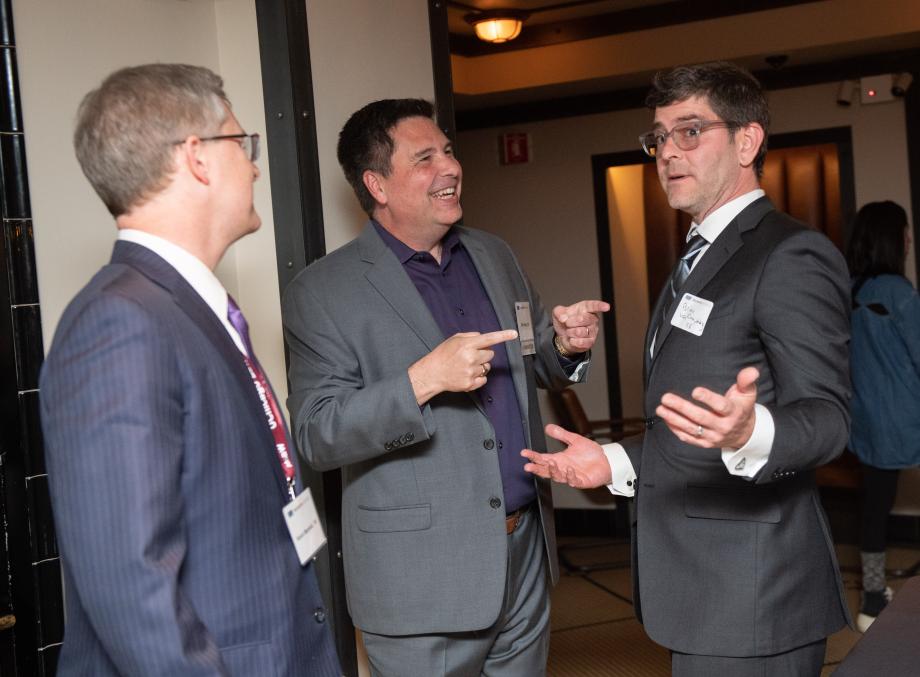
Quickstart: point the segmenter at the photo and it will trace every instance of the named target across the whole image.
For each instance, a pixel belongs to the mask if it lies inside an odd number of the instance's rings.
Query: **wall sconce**
[[[912,74],[908,72],[904,72],[897,74],[893,74],[892,79],[891,94],[897,97],[901,97],[905,96],[906,92],[911,85],[913,78]]]
[[[472,25],[478,38],[484,41],[497,44],[509,41],[515,38],[520,34],[524,21],[529,17],[529,13],[516,10],[494,9],[468,14],[463,18]]]
[[[840,83],[837,94],[836,101],[839,106],[848,107],[852,104],[854,93],[859,86],[859,82],[855,80],[845,80]]]

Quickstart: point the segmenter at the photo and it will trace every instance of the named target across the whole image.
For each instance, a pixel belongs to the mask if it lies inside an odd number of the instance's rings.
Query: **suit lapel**
[[[501,329],[517,328],[517,320],[514,310],[514,302],[527,300],[513,298],[513,290],[508,286],[506,278],[500,273],[505,269],[492,255],[466,228],[455,226],[461,241],[468,252],[498,319]],[[526,375],[520,340],[504,343],[519,404],[526,407],[528,401],[527,396]],[[525,431],[529,438],[529,431],[525,425]]]
[[[402,265],[375,231],[372,224],[368,223],[358,239],[358,247],[361,259],[371,265],[365,274],[367,280],[373,286],[400,317],[431,351],[446,339]]]
[[[767,213],[773,210],[773,205],[765,196],[752,203],[736,216],[723,230],[705,253],[697,265],[691,272],[677,297],[671,299],[667,286],[660,294],[654,310],[653,318],[660,317],[664,307],[667,303],[666,318],[658,329],[654,354],[649,359],[649,349],[652,336],[646,336],[646,383],[651,377],[651,372],[673,328],[670,320],[685,293],[696,295],[704,288],[743,245],[742,233],[755,227]]]
[[[203,334],[225,363],[248,403],[248,408],[267,440],[265,448],[272,452],[272,466],[281,487],[286,492],[286,482],[275,452],[274,440],[262,413],[262,408],[243,358],[238,348],[212,310],[184,278],[169,264],[154,252],[140,245],[124,241],[117,241],[113,252],[112,263],[120,263],[132,267],[156,284],[170,292],[175,302]]]

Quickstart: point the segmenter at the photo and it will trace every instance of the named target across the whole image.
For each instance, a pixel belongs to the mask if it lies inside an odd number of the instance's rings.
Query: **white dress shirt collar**
[[[721,206],[712,212],[699,224],[692,223],[687,237],[688,241],[697,231],[710,245],[718,237],[731,221],[749,205],[765,195],[764,191],[758,188],[734,199]]]
[[[119,229],[118,240],[131,242],[149,249],[162,258],[176,270],[205,302],[221,322],[241,352],[247,354],[243,342],[228,320],[228,295],[226,290],[210,268],[199,259],[183,248],[161,237],[135,229]]]

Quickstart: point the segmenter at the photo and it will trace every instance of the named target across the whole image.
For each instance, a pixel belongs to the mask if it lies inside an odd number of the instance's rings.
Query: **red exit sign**
[[[526,133],[507,133],[500,136],[500,160],[502,165],[519,164],[529,163],[531,159],[530,144],[530,136]]]

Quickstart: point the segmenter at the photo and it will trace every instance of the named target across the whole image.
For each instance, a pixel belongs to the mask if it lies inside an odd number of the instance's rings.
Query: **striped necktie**
[[[700,235],[696,230],[687,244],[668,281],[668,288],[671,297],[663,304],[660,317],[653,338],[653,346],[657,346],[657,337],[661,327],[666,325],[669,319],[667,315],[668,311],[688,277],[695,261],[703,248],[709,244],[707,240]]]

